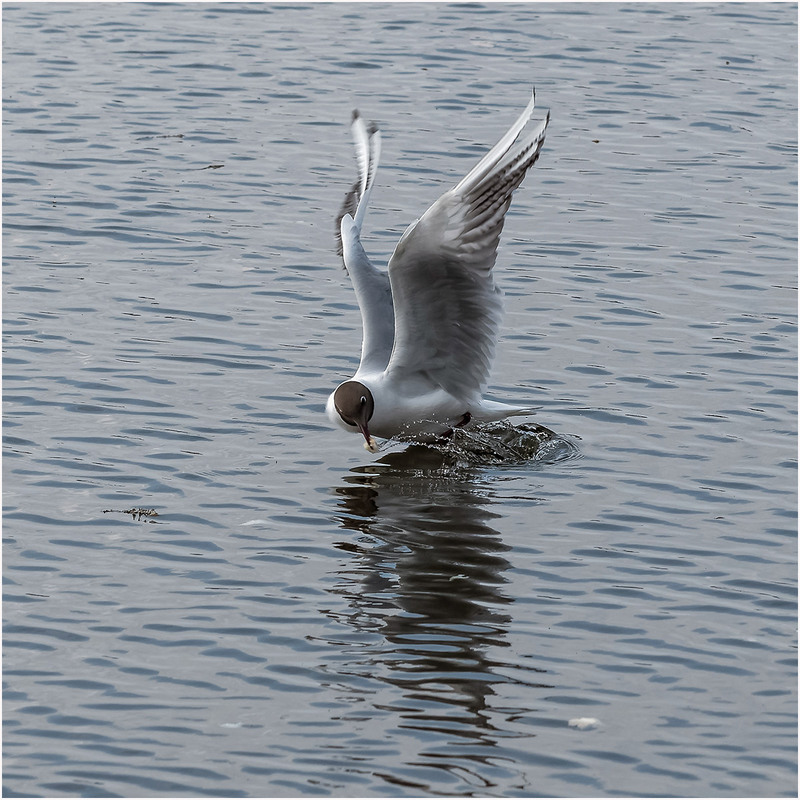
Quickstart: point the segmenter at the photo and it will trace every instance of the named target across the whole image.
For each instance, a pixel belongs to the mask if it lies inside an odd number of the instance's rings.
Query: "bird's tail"
[[[480,406],[472,412],[473,418],[484,422],[498,421],[510,416],[522,416],[535,414],[538,408],[529,406],[519,406],[485,399],[481,398]]]

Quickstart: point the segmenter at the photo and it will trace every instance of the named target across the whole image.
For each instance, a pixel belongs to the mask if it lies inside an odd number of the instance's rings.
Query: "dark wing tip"
[[[354,217],[356,212],[360,190],[360,182],[356,182],[348,192],[345,197],[336,219],[336,226],[335,233],[337,244],[337,254],[343,258],[343,245],[341,233],[341,222],[346,213]]]

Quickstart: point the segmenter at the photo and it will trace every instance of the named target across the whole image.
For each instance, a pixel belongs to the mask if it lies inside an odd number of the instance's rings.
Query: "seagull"
[[[341,254],[354,288],[362,318],[363,332],[360,364],[354,376],[340,384],[327,400],[326,415],[336,426],[364,436],[366,449],[374,453],[380,448],[374,438],[427,441],[452,434],[452,429],[532,413],[533,409],[483,398],[494,356],[502,310],[502,294],[495,284],[492,273],[505,216],[515,190],[538,159],[549,122],[549,114],[526,135],[522,134],[535,108],[535,91],[528,105],[502,138],[456,186],[443,194],[401,237],[384,271],[372,265],[361,244],[361,232],[380,157],[381,141],[379,129],[372,123],[369,128],[356,110],[351,125],[360,176],[345,200],[340,221]]]

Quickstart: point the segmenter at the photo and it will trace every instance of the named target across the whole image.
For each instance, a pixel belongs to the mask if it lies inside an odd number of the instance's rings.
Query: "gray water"
[[[215,5],[4,4],[4,349],[5,796],[792,796],[796,794],[796,8],[795,4]],[[355,106],[384,130],[383,164],[367,222],[366,248],[382,264],[405,226],[459,179],[524,108],[532,85],[553,118],[541,159],[514,198],[496,271],[508,307],[490,394],[541,407],[534,419],[557,435],[525,458],[476,459],[393,443],[375,456],[324,418],[324,399],[357,365],[361,318],[335,251],[332,222],[355,171],[348,121]]]

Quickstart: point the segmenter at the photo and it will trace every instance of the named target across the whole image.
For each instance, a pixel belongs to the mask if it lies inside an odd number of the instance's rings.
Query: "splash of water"
[[[532,423],[514,424],[506,421],[487,423],[476,423],[467,428],[456,428],[449,437],[426,443],[413,442],[400,453],[396,451],[386,455],[377,462],[399,467],[395,462],[400,460],[418,468],[437,469],[445,468],[466,469],[493,466],[520,466],[526,464],[545,464],[559,462],[579,455],[578,448],[572,440],[559,435],[544,426]]]
[[[511,424],[508,420],[472,426],[468,429],[457,429],[444,447],[446,452],[457,458],[459,462],[473,466],[504,465],[520,465],[531,462],[552,463],[577,455],[577,448],[573,442],[536,423]]]

